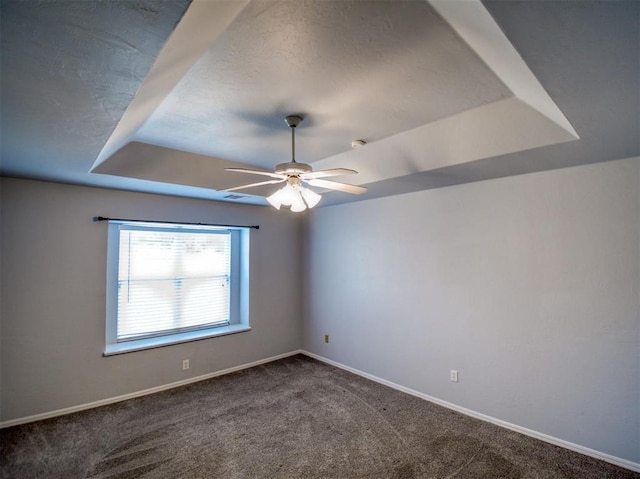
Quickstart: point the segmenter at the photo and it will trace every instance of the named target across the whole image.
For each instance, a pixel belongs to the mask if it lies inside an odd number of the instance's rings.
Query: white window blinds
[[[231,322],[231,262],[232,236],[231,231],[222,229],[208,229],[164,228],[126,224],[119,224],[119,243],[117,293],[117,342],[133,340],[225,325]]]

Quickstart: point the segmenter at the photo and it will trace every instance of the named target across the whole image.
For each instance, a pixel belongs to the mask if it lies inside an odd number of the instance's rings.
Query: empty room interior
[[[640,1],[431,0],[380,1],[262,0],[0,0],[0,174],[0,473],[1,477],[537,478],[638,478],[640,469]]]

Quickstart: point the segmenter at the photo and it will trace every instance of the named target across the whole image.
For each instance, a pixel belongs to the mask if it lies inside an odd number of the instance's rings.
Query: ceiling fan
[[[320,202],[321,196],[312,190],[303,186],[303,183],[322,188],[354,194],[361,194],[367,191],[366,187],[325,180],[321,178],[358,173],[354,170],[343,168],[328,169],[314,172],[310,164],[295,162],[295,128],[301,123],[302,117],[295,115],[285,117],[285,121],[291,129],[292,135],[292,162],[278,164],[273,171],[242,168],[226,168],[224,170],[271,177],[271,180],[248,184],[222,190],[223,191],[232,191],[261,186],[282,183],[287,183],[284,187],[265,199],[278,210],[283,205],[291,207],[291,211],[296,212],[303,211],[308,208],[312,208]]]

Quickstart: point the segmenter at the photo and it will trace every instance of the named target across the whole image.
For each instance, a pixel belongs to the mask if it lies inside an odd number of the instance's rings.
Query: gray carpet
[[[640,478],[639,474],[539,441],[457,413],[303,356],[299,355],[251,369],[152,395],[65,416],[1,430],[0,454],[2,478],[399,478],[577,478],[581,479]]]

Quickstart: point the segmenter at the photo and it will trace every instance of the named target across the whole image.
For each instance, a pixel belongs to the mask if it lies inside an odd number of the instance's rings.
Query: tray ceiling
[[[602,68],[622,66],[618,73],[627,91],[636,79],[635,95],[630,98],[637,103],[637,71],[627,60],[637,54],[637,42],[628,46],[639,8],[631,2],[577,9],[575,5],[553,5],[554,19],[547,18],[547,11],[528,2],[366,1],[147,1],[135,2],[2,2],[2,175],[225,200],[228,194],[217,190],[242,183],[246,178],[224,171],[227,166],[271,168],[290,159],[289,131],[283,120],[288,113],[302,114],[305,118],[296,135],[296,157],[317,169],[344,167],[360,171],[348,181],[369,186],[370,192],[358,198],[331,192],[321,204],[331,204],[526,172],[639,155],[629,131],[620,147],[601,148],[596,158],[588,143],[592,137],[612,135],[616,125],[596,125],[588,106],[568,114],[559,107],[575,105],[567,75],[553,75],[564,66],[552,64],[567,54],[561,42],[576,41],[575,32],[560,32],[562,18],[600,14],[598,28],[620,38],[618,57],[608,58]],[[606,56],[607,45],[596,45],[590,57],[581,52],[579,66],[585,74]],[[242,192],[236,202],[263,204],[269,187]],[[547,31],[561,41],[555,50],[541,51],[535,36]],[[627,105],[615,104],[637,127],[639,114]],[[552,96],[538,79],[541,72],[554,87]],[[362,149],[351,149],[351,140],[367,140]],[[608,94],[610,100],[620,103],[616,95]],[[550,148],[552,153],[531,156]],[[579,30],[586,39],[594,34]]]

